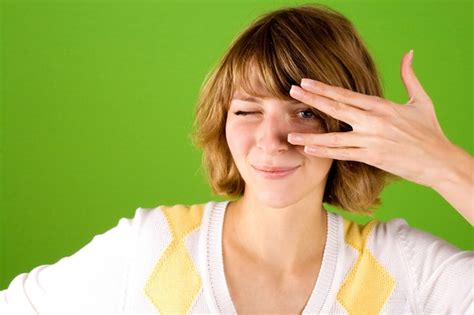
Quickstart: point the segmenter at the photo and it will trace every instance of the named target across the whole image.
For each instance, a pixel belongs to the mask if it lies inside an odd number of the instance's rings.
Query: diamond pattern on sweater
[[[366,246],[367,238],[379,221],[373,220],[365,225],[360,225],[355,222],[344,220],[345,242],[356,250],[360,254],[354,265],[344,280],[337,294],[337,299],[350,315],[359,314],[379,314],[395,287],[395,280],[377,260]]]
[[[167,221],[172,236],[172,240],[153,269],[144,288],[145,294],[158,311],[162,314],[185,314],[189,312],[202,286],[202,281],[199,272],[193,262],[187,250],[184,240],[186,236],[201,224],[203,211],[205,204],[189,206],[179,205],[171,207],[161,207]]]

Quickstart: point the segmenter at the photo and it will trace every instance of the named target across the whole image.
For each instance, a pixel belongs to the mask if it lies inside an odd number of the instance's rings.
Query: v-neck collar
[[[203,289],[209,306],[212,313],[227,314],[237,314],[235,307],[232,301],[225,277],[222,250],[222,235],[225,211],[230,200],[219,202],[210,201],[206,206],[201,227],[202,231],[199,246],[201,251],[200,266],[203,277]],[[316,283],[302,314],[309,314],[320,313],[330,290],[333,280],[337,262],[339,229],[341,224],[339,215],[327,211],[327,229],[326,242],[323,254],[323,258]]]

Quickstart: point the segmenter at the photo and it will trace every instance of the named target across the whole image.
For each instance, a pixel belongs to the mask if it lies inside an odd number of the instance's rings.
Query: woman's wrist
[[[457,210],[470,224],[474,226],[474,159],[470,154],[454,144],[451,144],[446,162],[446,168],[438,171],[440,171],[437,179],[432,183],[431,187],[437,192]]]

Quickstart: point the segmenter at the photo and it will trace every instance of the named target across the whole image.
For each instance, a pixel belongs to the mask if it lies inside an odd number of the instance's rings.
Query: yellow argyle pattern
[[[377,224],[378,220],[373,220],[365,225],[360,225],[355,222],[344,219],[344,234],[345,242],[359,252],[358,258],[342,284],[337,294],[337,299],[340,303],[350,315],[355,315],[362,314],[367,315],[380,313],[384,305],[391,294],[395,286],[395,280],[377,260],[366,246],[367,239],[370,233]]]
[[[198,271],[192,260],[184,242],[186,236],[201,224],[202,217],[205,204],[191,206],[177,205],[169,207],[162,206],[161,208],[167,221],[172,237],[171,241],[154,268],[144,288],[145,294],[150,301],[161,314],[188,314],[202,286],[202,281]]]

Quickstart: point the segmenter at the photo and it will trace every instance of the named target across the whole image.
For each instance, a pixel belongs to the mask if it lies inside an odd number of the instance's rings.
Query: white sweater
[[[228,201],[211,203],[192,205],[161,206],[153,209],[138,208],[133,219],[121,219],[116,227],[93,238],[91,242],[70,257],[65,257],[54,264],[36,267],[31,272],[18,275],[5,291],[0,291],[0,314],[173,314],[236,314],[224,276],[222,249],[222,231],[224,215]],[[365,225],[359,225],[328,211],[327,237],[321,266],[316,284],[302,314],[413,314],[474,314],[473,297],[474,251],[462,251],[443,240],[407,225],[403,219],[394,219],[387,222],[371,221]]]

